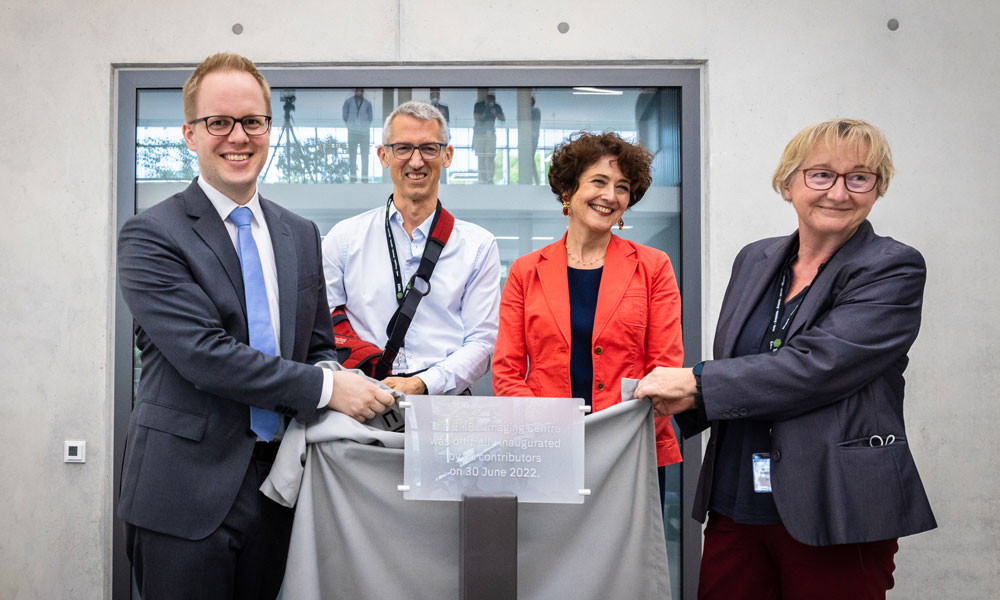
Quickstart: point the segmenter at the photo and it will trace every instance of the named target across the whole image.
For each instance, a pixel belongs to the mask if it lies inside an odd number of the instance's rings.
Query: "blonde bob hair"
[[[832,119],[808,126],[797,134],[786,146],[772,178],[772,188],[780,194],[784,187],[790,184],[792,177],[809,155],[818,141],[824,141],[828,149],[832,149],[845,147],[864,151],[863,161],[865,165],[879,176],[876,188],[877,198],[885,194],[894,171],[889,145],[883,133],[876,127],[864,121],[851,119]]]

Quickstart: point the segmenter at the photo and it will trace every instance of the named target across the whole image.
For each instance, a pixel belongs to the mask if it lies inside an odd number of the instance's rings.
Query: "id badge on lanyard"
[[[770,453],[753,453],[752,458],[753,476],[754,492],[759,493],[772,493],[770,471],[771,466]]]
[[[765,339],[769,352],[776,352],[783,344],[792,321],[802,303],[805,294],[811,286],[808,286],[799,294],[786,314],[786,305],[784,297],[789,285],[789,277],[790,263],[786,263],[779,283],[772,321],[766,333]],[[753,488],[755,493],[772,493],[771,480],[771,461],[769,453],[752,453]]]

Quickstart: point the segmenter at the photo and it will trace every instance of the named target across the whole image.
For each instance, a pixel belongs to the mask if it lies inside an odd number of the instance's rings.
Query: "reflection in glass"
[[[369,160],[371,140],[371,127],[373,119],[373,110],[371,102],[364,96],[364,88],[355,88],[353,96],[344,101],[342,109],[342,117],[348,131],[349,177],[351,182],[357,181],[357,156],[359,149],[362,157],[361,170],[362,183],[368,181]]]
[[[447,175],[448,184],[547,185],[547,162],[554,146],[573,132],[583,129],[596,131],[613,130],[638,141],[657,155],[654,185],[677,186],[679,181],[679,114],[676,88],[624,88],[612,91],[595,88],[558,88],[304,89],[276,88],[272,90],[272,124],[270,165],[262,175],[262,183],[347,183],[358,180],[383,183],[383,171],[372,149],[380,143],[382,120],[396,105],[409,98],[433,103],[446,114],[456,155]],[[196,159],[187,149],[181,133],[180,90],[142,90],[139,95],[137,131],[137,180],[142,181],[189,181],[196,173]],[[479,158],[492,155],[493,163]]]
[[[496,125],[498,120],[502,123],[506,121],[502,106],[497,102],[495,90],[490,89],[485,91],[484,97],[475,103],[473,110],[474,125],[473,130],[473,148],[477,156],[478,166],[478,182],[490,184],[494,183],[496,167],[497,145]]]

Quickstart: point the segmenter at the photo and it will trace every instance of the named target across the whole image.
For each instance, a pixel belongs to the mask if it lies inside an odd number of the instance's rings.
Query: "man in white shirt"
[[[440,111],[427,103],[405,102],[387,117],[378,156],[384,168],[390,171],[394,192],[386,204],[336,224],[324,239],[322,249],[329,307],[345,306],[350,323],[361,338],[384,348],[388,337],[386,329],[398,305],[396,292],[405,286],[419,266],[437,209],[440,172],[450,164],[454,149],[449,145],[448,125]],[[500,286],[500,263],[495,237],[480,226],[458,219],[430,278],[430,290],[419,305],[392,367],[394,375],[383,380],[389,387],[407,394],[461,394],[488,370],[497,333]],[[394,248],[398,279],[390,248]]]
[[[119,285],[135,321],[136,345],[141,354],[141,373],[129,426],[117,515],[126,523],[127,550],[142,598],[274,599],[283,579],[293,512],[263,497],[258,490],[271,468],[283,427],[289,418],[307,420],[327,406],[364,422],[393,402],[392,394],[356,374],[320,368],[314,363],[336,358],[322,274],[319,233],[315,225],[259,195],[256,181],[268,155],[271,118],[268,84],[251,61],[233,53],[219,53],[204,60],[185,83],[183,135],[189,149],[198,154],[200,176],[183,191],[127,220],[118,238]]]

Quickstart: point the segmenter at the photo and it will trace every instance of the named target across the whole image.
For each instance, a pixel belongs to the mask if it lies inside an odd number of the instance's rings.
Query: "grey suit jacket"
[[[249,429],[249,404],[303,420],[313,417],[322,388],[322,371],[311,363],[336,359],[322,269],[319,232],[314,224],[261,197],[261,204],[270,232],[277,267],[281,329],[279,356],[267,356],[250,347],[242,276],[238,255],[220,217],[195,181],[187,189],[125,222],[118,239],[118,267],[121,292],[135,320],[136,343],[141,353],[142,371],[129,426],[118,512],[119,517],[134,525],[188,539],[202,539],[218,527],[233,503],[250,460],[256,437]]]
[[[730,419],[772,420],[771,477],[774,500],[784,525],[797,541],[816,546],[873,541],[917,533],[937,527],[907,443],[903,415],[903,374],[908,362],[907,353],[918,333],[926,267],[919,252],[892,239],[876,235],[866,220],[817,276],[794,319],[784,344],[778,352],[731,358],[740,331],[780,267],[798,232],[783,238],[765,239],[746,246],[737,256],[720,315],[714,346],[715,361],[706,362],[702,377],[704,408],[710,424],[690,412],[677,418],[687,437],[711,425],[712,430],[696,494],[694,517],[703,523],[710,500],[719,421]],[[871,448],[869,438],[875,435],[895,435],[894,444]]]

